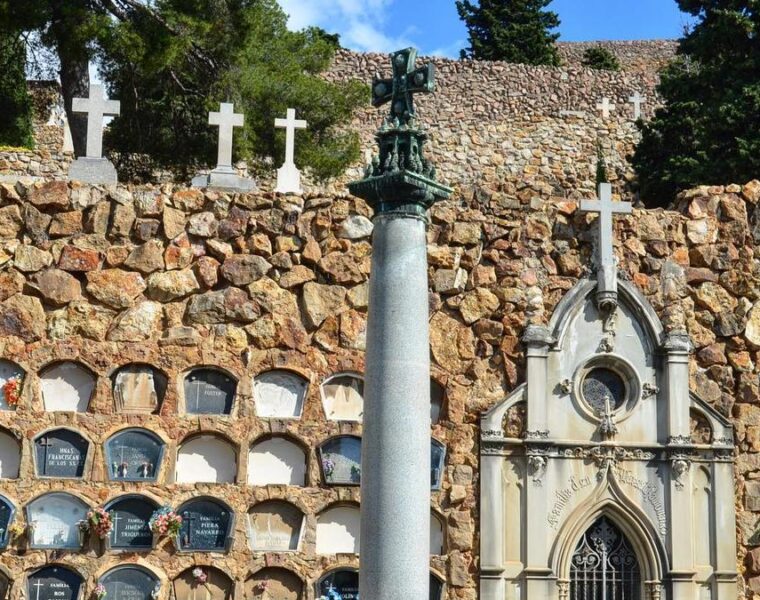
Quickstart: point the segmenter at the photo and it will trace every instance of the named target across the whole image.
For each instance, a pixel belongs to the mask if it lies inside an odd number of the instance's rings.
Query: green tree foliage
[[[25,74],[26,54],[25,45],[18,35],[0,30],[0,117],[0,146],[14,146],[31,148],[33,146],[32,111],[31,100],[28,93]]]
[[[218,129],[208,125],[208,111],[219,109],[219,102],[234,102],[236,112],[245,113],[245,128],[236,131],[236,158],[273,158],[278,165],[284,158],[284,132],[274,128],[274,119],[285,115],[287,107],[296,108],[298,117],[308,120],[309,129],[297,132],[296,163],[310,167],[319,178],[337,175],[360,156],[358,137],[335,126],[349,120],[354,109],[367,100],[367,86],[355,83],[332,84],[319,76],[333,57],[338,40],[313,27],[297,33],[286,30],[286,17],[275,0],[156,0],[154,7],[159,19],[146,16],[121,23],[111,29],[103,45],[101,71],[113,96],[121,100],[121,115],[111,125],[107,143],[119,152],[148,154],[161,165],[189,172],[199,164],[215,165]]]
[[[639,123],[643,136],[632,159],[639,178],[641,198],[649,206],[666,206],[678,192],[698,184],[742,183],[760,175],[760,3],[756,0],[677,0],[681,9],[697,17],[697,24],[680,40],[677,59],[664,70],[659,89],[665,103],[650,123]]]
[[[468,29],[470,47],[461,52],[462,58],[470,58],[478,60],[500,60],[516,63],[557,66],[560,61],[555,42],[560,35],[550,31],[559,27],[560,21],[556,13],[544,10],[552,0],[480,0],[477,4],[470,0],[457,0],[456,4],[459,15]]]
[[[587,49],[584,53],[582,61],[583,66],[598,70],[617,71],[621,69],[620,63],[615,55],[607,49],[601,46],[595,46]]]
[[[599,140],[597,143],[597,155],[596,178],[596,187],[598,188],[600,184],[605,183],[609,183],[607,171],[606,160],[604,154],[602,145]]]

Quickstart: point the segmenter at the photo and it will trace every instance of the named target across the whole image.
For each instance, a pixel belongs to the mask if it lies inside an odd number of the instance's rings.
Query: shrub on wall
[[[0,31],[0,116],[0,146],[22,147],[29,148],[33,146],[32,111],[32,104],[27,88],[25,73],[25,46],[17,35]]]
[[[598,70],[617,71],[621,69],[620,63],[616,56],[609,50],[601,46],[595,46],[585,50],[582,61],[583,66]]]

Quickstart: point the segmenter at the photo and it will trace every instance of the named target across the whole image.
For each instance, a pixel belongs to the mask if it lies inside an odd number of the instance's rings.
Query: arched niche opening
[[[443,580],[439,578],[435,575],[431,573],[430,576],[430,589],[429,596],[430,600],[443,600],[443,592],[444,584]]]
[[[26,372],[17,364],[7,360],[0,360],[0,410],[15,410],[21,398],[26,377]]]
[[[131,494],[115,498],[104,507],[110,512],[113,526],[108,538],[110,548],[113,549],[134,551],[149,550],[153,547],[153,533],[150,528],[149,522],[152,515],[158,506],[153,500],[138,494]]]
[[[445,545],[445,525],[442,517],[441,517],[431,510],[430,527],[430,551],[432,555],[444,555]]]
[[[274,500],[260,503],[252,507],[248,512],[248,530],[251,549],[256,552],[274,552],[297,551],[300,545],[305,517],[301,510],[287,502]]]
[[[9,525],[12,523],[15,516],[15,507],[11,501],[4,496],[0,494],[0,549],[6,548],[10,540]],[[4,594],[0,594],[0,599],[5,598]],[[2,571],[0,571],[0,575],[2,575]]]
[[[207,367],[200,367],[192,370],[184,376],[184,395],[185,413],[192,414],[229,415],[232,411],[237,388],[237,380],[230,375],[218,369]]]
[[[168,381],[166,376],[156,368],[146,364],[135,363],[126,365],[118,369],[112,376],[112,383],[115,408],[117,412],[124,413],[150,414],[159,412],[161,404],[165,396]]]
[[[82,500],[70,494],[63,492],[52,492],[40,496],[29,503],[26,507],[27,519],[31,533],[30,538],[30,546],[34,549],[79,549],[83,545],[84,537],[80,530],[80,523],[86,520],[87,512],[89,508]]]
[[[445,399],[445,390],[444,386],[434,379],[431,378],[430,383],[431,420],[431,424],[435,425],[439,423],[443,414]]]
[[[160,583],[158,579],[150,570],[137,566],[118,566],[108,571],[99,578],[99,583],[105,587],[108,600],[152,600],[154,590],[160,589]]]
[[[303,600],[304,596],[303,583],[299,577],[286,569],[275,567],[267,567],[257,572],[245,580],[244,591],[246,600]]]
[[[354,436],[340,436],[328,440],[319,447],[320,463],[323,479],[327,485],[359,485],[361,481],[361,438]]]
[[[90,446],[90,442],[77,432],[69,429],[62,428],[43,432],[34,439],[34,458],[36,474],[41,477],[70,478],[79,478],[83,477]]]
[[[71,361],[64,361],[52,365],[44,369],[40,374],[40,383],[44,409],[48,411],[59,411],[86,412],[88,408],[95,387],[96,381],[94,374],[86,367],[79,363]]]
[[[319,579],[317,586],[317,597],[332,600],[339,598],[342,600],[359,600],[359,574],[357,570],[351,569],[338,569],[328,573]]]
[[[322,398],[325,414],[328,420],[341,421],[352,421],[361,422],[363,415],[363,404],[364,382],[360,376],[350,373],[336,374],[328,379],[321,385]]]
[[[340,504],[328,508],[317,516],[316,541],[316,553],[322,555],[336,554],[341,553],[358,554],[360,542],[360,512],[358,506],[349,504]]]
[[[308,380],[292,371],[278,369],[262,373],[254,379],[254,400],[257,416],[265,418],[297,419],[301,417],[304,403],[309,384]]]
[[[27,579],[27,597],[36,600],[80,600],[83,580],[79,574],[68,568],[58,565],[47,565],[30,574]]]
[[[214,434],[200,434],[185,440],[179,447],[175,471],[175,483],[234,483],[236,479],[237,467],[237,454],[234,446],[226,439]]]
[[[18,439],[12,433],[7,430],[0,428],[0,479],[18,479],[21,459],[21,447]]]
[[[306,454],[303,448],[286,437],[274,436],[256,442],[250,447],[248,463],[248,484],[262,486],[276,484],[285,485],[302,486],[306,484],[307,463]]]
[[[694,409],[690,409],[689,415],[690,419],[690,430],[691,442],[698,445],[707,444],[712,444],[713,440],[713,431],[709,421],[703,413]]]
[[[105,442],[105,456],[109,480],[132,481],[155,481],[158,476],[164,453],[165,443],[156,435],[148,430],[137,428],[131,428],[117,432]]]
[[[443,476],[446,450],[445,445],[437,440],[433,439],[431,441],[431,489],[436,490],[440,489]]]
[[[230,577],[218,568],[205,565],[200,565],[187,569],[174,579],[172,584],[174,593],[174,600],[232,600],[234,589],[234,583]]]
[[[230,507],[218,500],[206,497],[191,499],[182,505],[177,512],[182,518],[182,523],[178,538],[178,546],[181,551],[204,552],[226,552],[230,546],[233,527],[234,514]]]

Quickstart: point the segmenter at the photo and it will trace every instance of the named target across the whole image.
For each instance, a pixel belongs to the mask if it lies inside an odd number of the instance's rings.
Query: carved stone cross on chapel
[[[581,212],[599,212],[598,235],[596,246],[597,254],[597,270],[598,284],[596,296],[599,308],[606,312],[611,313],[617,307],[617,262],[614,254],[613,239],[613,214],[630,214],[632,210],[632,204],[627,202],[612,202],[612,192],[610,183],[603,183],[599,185],[599,200],[582,200],[580,207]]]
[[[413,93],[431,93],[434,88],[434,65],[430,64],[414,69],[418,51],[412,47],[397,52],[392,56],[393,75],[392,79],[385,79],[375,76],[372,88],[372,105],[377,107],[391,101],[390,118],[398,118],[401,125],[407,125],[414,115]]]

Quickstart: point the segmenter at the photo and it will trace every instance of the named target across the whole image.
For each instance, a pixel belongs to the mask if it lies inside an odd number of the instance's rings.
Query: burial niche
[[[444,555],[444,540],[445,538],[444,533],[445,531],[443,519],[433,512],[431,512],[430,525],[430,550],[432,555]]]
[[[164,451],[164,443],[159,437],[149,431],[135,428],[118,432],[106,441],[105,450],[109,479],[113,480],[134,481],[153,481],[157,479]]]
[[[0,360],[0,410],[15,410],[20,400],[26,375],[24,370],[19,366],[12,362],[5,360]]]
[[[440,442],[432,438],[431,445],[431,488],[435,490],[440,489],[441,485],[445,456],[445,446]]]
[[[10,589],[11,585],[11,581],[7,575],[4,572],[0,571],[0,600],[6,600],[8,597],[8,593]]]
[[[430,583],[429,585],[430,589],[429,596],[430,600],[441,600],[443,591],[443,581],[431,573],[430,578]]]
[[[234,583],[223,571],[214,567],[204,565],[189,568],[184,571],[173,581],[174,600],[231,600],[233,595]]]
[[[359,600],[359,576],[358,571],[345,569],[330,572],[319,581],[317,593],[321,599],[323,597],[329,600]]]
[[[95,386],[95,377],[89,369],[78,363],[67,361],[52,365],[40,373],[40,383],[44,407],[46,411],[63,411],[86,412]]]
[[[360,512],[358,507],[354,505],[338,505],[327,509],[318,515],[316,533],[316,554],[329,554],[346,553],[355,554],[359,553],[360,533]]]
[[[20,465],[21,453],[21,448],[18,439],[8,431],[0,428],[0,478],[5,479],[14,479],[18,478]]]
[[[275,552],[286,551],[297,551],[300,543],[304,520],[304,515],[298,508],[289,503],[281,501],[267,501],[259,504],[251,508],[248,513],[248,528],[251,547],[253,551]]]
[[[138,413],[149,414],[158,412],[167,388],[167,378],[159,371],[152,366],[141,364],[131,364],[121,367],[113,376],[113,391],[116,411],[126,413]]]
[[[438,424],[441,418],[445,397],[445,390],[443,386],[432,378],[430,382],[431,392],[431,424],[434,425]]]
[[[9,526],[15,515],[15,506],[4,496],[0,495],[0,549],[7,547],[10,538],[9,533]],[[4,594],[0,594],[0,598],[5,598]]]
[[[362,378],[353,374],[339,374],[331,377],[322,384],[322,396],[325,413],[328,420],[345,421],[361,421],[363,413],[363,399],[364,383]]]
[[[293,573],[285,569],[274,567],[268,567],[257,572],[247,579],[244,587],[246,600],[303,600],[303,581]]]
[[[110,570],[98,580],[105,588],[108,600],[152,600],[153,593],[160,585],[158,578],[148,570],[137,566],[121,566]]]
[[[129,495],[120,497],[110,502],[105,508],[110,512],[113,526],[108,538],[111,549],[148,550],[153,547],[153,534],[149,525],[150,518],[157,507],[156,503],[142,495]]]
[[[325,483],[331,485],[359,485],[361,480],[361,438],[354,436],[339,436],[331,439],[323,443],[319,449],[321,470]]]
[[[210,368],[195,368],[186,375],[184,382],[185,411],[189,414],[206,414],[229,415],[232,410],[237,384],[235,379],[219,370]]]
[[[248,465],[248,484],[261,486],[273,484],[304,486],[306,477],[306,453],[300,446],[286,438],[276,436],[255,443],[250,447]]]
[[[257,416],[264,418],[300,418],[302,414],[304,401],[308,387],[308,380],[293,372],[285,370],[273,370],[258,375],[254,380],[254,399]]]
[[[175,473],[176,483],[235,483],[237,467],[237,459],[235,449],[231,443],[217,435],[209,434],[202,434],[193,437],[183,442],[178,451]]]
[[[30,575],[27,581],[27,597],[31,600],[78,600],[83,581],[79,574],[65,567],[57,565],[50,565],[41,568]]]
[[[62,492],[53,492],[42,495],[28,504],[26,509],[30,532],[30,544],[32,548],[47,549],[79,549],[83,545],[84,537],[80,529],[80,523],[86,520],[86,515],[89,507],[80,499],[70,494]]]
[[[82,478],[90,444],[86,439],[77,432],[67,429],[58,429],[41,433],[34,441],[36,472],[38,476],[64,478]]]
[[[641,577],[639,565],[635,552],[622,531],[606,516],[602,516],[585,532],[577,546],[571,561],[570,578],[570,598],[613,598],[617,600],[639,600],[641,592]]]
[[[180,507],[178,513],[182,518],[182,523],[179,535],[179,549],[185,551],[198,551],[221,552],[226,551],[230,543],[233,518],[233,514],[229,507],[218,501],[210,498],[199,498],[189,501]]]

